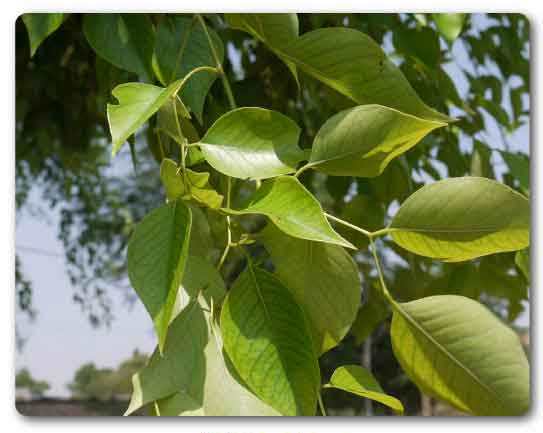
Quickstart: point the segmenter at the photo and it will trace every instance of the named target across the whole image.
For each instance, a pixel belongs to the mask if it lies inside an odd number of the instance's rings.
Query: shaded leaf
[[[216,66],[210,45],[204,30],[198,20],[180,16],[168,17],[162,19],[157,28],[156,43],[154,50],[159,78],[163,85],[167,85],[178,79],[182,78],[198,66]],[[203,71],[192,76],[186,83],[180,93],[181,100],[189,106],[200,122],[202,122],[202,113],[206,97],[218,74],[208,71]],[[224,59],[224,49],[222,41],[212,28],[207,28],[220,61],[222,63]]]
[[[337,368],[334,372],[329,383],[324,386],[327,388],[336,388],[356,395],[365,398],[371,399],[391,408],[399,414],[403,414],[404,410],[402,403],[397,399],[389,395],[385,394],[380,385],[371,373],[360,365],[346,365]]]
[[[371,286],[369,286],[369,294],[366,295],[366,299],[363,305],[358,311],[356,318],[351,328],[350,333],[355,337],[355,341],[357,345],[361,344],[371,335],[378,325],[388,318],[390,314],[388,306],[375,289]]]
[[[137,74],[146,80],[151,82],[153,75],[152,66],[152,58],[155,41],[155,35],[151,20],[147,14],[125,14],[111,13],[97,14],[84,14],[83,29],[86,39],[97,54],[109,62],[118,67]]]
[[[517,252],[515,256],[515,263],[522,272],[529,284],[530,281],[530,258],[529,249],[524,249]]]
[[[289,176],[284,176],[264,182],[252,197],[247,205],[242,209],[237,210],[229,209],[222,209],[226,212],[237,215],[250,214],[261,214],[269,217],[272,222],[281,230],[291,236],[309,240],[329,243],[347,247],[354,248],[351,244],[335,232],[324,215],[321,205],[304,187],[296,178]]]
[[[524,154],[520,153],[516,153],[501,151],[500,153],[508,167],[510,172],[514,178],[518,180],[520,186],[524,191],[529,192],[530,190],[530,161],[528,156]]]
[[[315,349],[319,355],[336,346],[345,337],[355,318],[360,301],[361,283],[357,266],[349,254],[340,246],[298,239],[286,235],[270,224],[262,233],[262,240],[272,259],[276,274],[291,292],[308,317],[313,333]]]
[[[364,105],[342,111],[329,119],[321,128],[315,138],[308,165],[313,168],[331,175],[373,177],[380,175],[390,161],[413,147],[432,130],[444,126],[444,123],[429,121],[414,117],[389,108],[377,105]]]
[[[295,172],[297,163],[305,156],[298,146],[300,130],[294,121],[278,112],[256,107],[245,107],[230,111],[219,118],[208,130],[199,143],[202,152],[208,163],[223,174],[242,179],[262,179]]]
[[[169,324],[171,320],[179,286],[182,280],[188,253],[192,218],[190,210],[180,199],[162,206],[150,212],[136,227],[128,244],[128,274],[131,284],[153,320],[157,332],[160,351],[164,348]]]
[[[443,295],[430,297],[402,304],[394,304],[394,309],[391,332],[393,350],[402,368],[423,392],[441,399],[461,410],[476,415],[523,415],[530,406],[529,375],[529,366],[518,337],[515,332],[503,324],[489,311],[479,303],[464,297]]]
[[[247,32],[266,45],[277,55],[283,60],[298,83],[298,76],[296,66],[293,62],[281,55],[281,49],[287,46],[298,38],[299,30],[299,25],[296,13],[286,13],[282,14],[266,13],[260,14],[248,13],[242,14],[225,14],[225,18],[227,22],[231,27]]]
[[[315,415],[320,382],[320,376],[317,358],[312,346],[310,331],[302,310],[297,304],[289,290],[275,277],[267,272],[254,267],[249,263],[248,267],[238,278],[232,287],[223,305],[221,315],[221,327],[225,350],[241,378],[260,399],[284,415]]]
[[[27,30],[30,46],[30,56],[33,57],[37,49],[46,38],[60,27],[64,19],[64,13],[28,13],[21,16]]]
[[[393,240],[402,247],[417,254],[447,261],[461,261],[495,253],[522,249],[529,245],[530,204],[525,197],[505,185],[485,178],[471,177],[461,177],[448,179],[424,186],[409,197],[401,206],[390,225]]]

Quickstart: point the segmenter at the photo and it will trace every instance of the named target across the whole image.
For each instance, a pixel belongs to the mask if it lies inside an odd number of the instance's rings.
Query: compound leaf
[[[173,316],[174,306],[179,286],[182,280],[188,254],[192,217],[190,209],[179,199],[151,211],[136,227],[130,239],[128,246],[128,276],[133,287],[149,313],[154,323],[158,337],[160,352],[164,347],[169,325]]]
[[[294,121],[278,112],[256,107],[245,107],[230,111],[219,118],[209,129],[199,143],[200,147],[207,162],[217,170],[226,175],[243,179],[263,179],[295,172],[297,163],[305,156],[297,144],[299,138],[300,130]]]
[[[474,177],[460,177],[447,179],[424,186],[409,197],[401,206],[390,225],[392,237],[397,244],[413,253],[446,261],[462,261],[494,253],[519,250],[529,246],[530,205],[527,198],[505,185],[489,179]]]
[[[324,386],[327,388],[335,388],[366,398],[379,402],[391,408],[399,414],[403,414],[404,409],[402,403],[397,399],[389,395],[385,394],[380,385],[371,373],[360,365],[346,365],[337,368],[334,372],[329,383]]]
[[[271,180],[265,181],[252,197],[248,204],[242,209],[237,210],[229,209],[222,209],[226,212],[237,215],[250,214],[259,214],[266,215],[280,230],[293,237],[343,246],[355,249],[352,245],[335,232],[324,215],[321,205],[313,196],[296,178],[289,176],[284,176]]]
[[[320,385],[320,376],[318,362],[312,344],[310,331],[303,312],[288,289],[273,275],[249,264],[248,268],[240,275],[232,287],[223,305],[221,315],[221,327],[225,350],[239,375],[253,393],[283,415],[314,415],[316,411],[317,397]]]
[[[405,372],[423,392],[444,400],[460,410],[476,415],[523,415],[530,406],[529,375],[529,366],[523,349],[516,333],[501,322],[487,309],[476,301],[460,296],[444,295],[429,297],[407,303],[395,304],[391,329],[392,344],[395,355]]]
[[[426,120],[402,113],[398,111],[387,107],[376,105],[362,105],[340,112],[328,119],[318,132],[314,141],[308,166],[331,175],[348,176],[373,177],[380,175],[391,160],[412,148],[430,132],[445,125],[445,123]]]
[[[361,283],[357,267],[350,255],[341,246],[294,238],[286,235],[270,224],[262,233],[262,240],[272,259],[277,275],[291,292],[298,303],[306,313],[312,328],[316,353],[321,354],[336,346],[346,335],[354,320],[360,303]]]

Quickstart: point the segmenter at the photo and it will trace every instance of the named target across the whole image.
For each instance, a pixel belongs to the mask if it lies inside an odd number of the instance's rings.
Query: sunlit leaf
[[[315,415],[320,382],[320,376],[317,358],[312,345],[310,331],[302,310],[297,304],[289,290],[275,276],[250,264],[247,269],[239,276],[229,292],[222,308],[221,317],[221,327],[225,350],[241,378],[260,399],[284,415]]]
[[[452,42],[460,35],[464,24],[466,14],[462,13],[435,13],[431,15],[439,31],[447,41]]]
[[[208,130],[199,143],[201,149],[208,163],[220,172],[233,177],[244,179],[262,179],[295,172],[297,163],[305,156],[298,146],[300,130],[294,121],[278,112],[256,107],[245,107],[228,112],[218,119]]]
[[[460,410],[476,415],[522,415],[528,410],[530,403],[530,383],[528,362],[516,333],[498,320],[491,312],[477,302],[465,297],[444,295],[429,297],[403,304],[395,304],[391,332],[393,350],[403,369],[424,393],[442,399]]]
[[[160,176],[163,184],[169,201],[173,201],[179,198],[187,200],[192,199],[199,204],[215,209],[220,207],[223,200],[223,196],[217,193],[214,188],[209,184],[209,172],[197,172],[190,169],[182,170],[173,160],[165,159],[161,163]]]
[[[354,29],[331,27],[318,29],[304,34],[281,50],[281,54],[289,59],[302,70],[360,104],[378,104],[425,119],[445,123],[452,120],[427,106],[418,96],[402,73],[386,56],[381,47],[365,34]]]
[[[286,235],[270,224],[262,233],[262,240],[272,259],[277,275],[290,291],[307,315],[312,327],[316,352],[320,354],[334,347],[345,337],[355,318],[360,301],[361,283],[357,266],[349,254],[340,246],[294,238]]]
[[[495,253],[523,249],[529,245],[530,203],[524,196],[505,185],[485,178],[470,177],[448,179],[424,186],[409,197],[401,206],[390,225],[393,240],[402,247],[417,254],[447,261],[461,261]]]
[[[402,154],[414,146],[431,131],[445,125],[439,122],[429,121],[414,117],[383,106],[375,105],[363,105],[351,109],[345,110],[333,116],[321,127],[314,141],[308,166],[331,175],[371,177],[378,176],[392,159]]]
[[[126,83],[119,85],[113,89],[112,94],[119,102],[117,105],[107,104],[107,115],[113,144],[112,153],[113,157],[119,150],[129,136],[133,134],[177,92],[181,83],[177,81],[165,88],[143,83]]]
[[[281,230],[292,237],[334,244],[351,248],[355,247],[335,232],[324,215],[321,205],[304,187],[296,178],[289,176],[283,176],[264,182],[252,197],[247,205],[241,209],[223,209],[228,213],[240,215],[247,214],[259,214],[266,215]]]
[[[180,199],[162,206],[150,212],[136,227],[130,239],[128,246],[128,274],[131,284],[153,320],[159,340],[159,348],[162,350],[166,341],[168,326],[171,321],[178,288],[182,280],[188,253],[192,218],[190,210]]]
[[[359,365],[346,365],[337,368],[334,372],[329,383],[324,386],[327,388],[336,388],[356,395],[365,398],[376,401],[391,408],[399,414],[403,414],[404,409],[402,403],[397,399],[389,395],[385,394],[380,385],[369,371]]]

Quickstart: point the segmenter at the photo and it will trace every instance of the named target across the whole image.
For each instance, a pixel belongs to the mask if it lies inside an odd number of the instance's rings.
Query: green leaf
[[[153,76],[152,67],[152,58],[155,41],[155,36],[152,22],[147,14],[121,14],[115,13],[97,14],[84,14],[83,29],[86,39],[97,54],[117,67],[137,74],[147,81],[151,81]]]
[[[446,124],[438,122],[425,120],[411,116],[390,108],[377,105],[362,105],[341,112],[328,119],[316,135],[312,149],[308,166],[331,175],[368,177],[375,177],[381,174],[390,161],[408,150],[415,145],[431,131]]]
[[[505,185],[485,178],[471,177],[461,177],[448,179],[424,186],[409,197],[401,206],[390,225],[393,240],[402,247],[416,254],[446,261],[461,261],[496,253],[523,249],[529,245],[530,203],[524,196]]]
[[[403,304],[395,304],[391,330],[392,345],[396,357],[404,370],[423,392],[441,399],[461,410],[476,415],[522,415],[528,410],[530,403],[530,383],[528,363],[517,334],[501,322],[488,310],[476,301],[460,296],[433,296]]]
[[[271,180],[265,181],[252,197],[247,205],[242,209],[237,210],[231,209],[223,209],[224,211],[235,215],[252,214],[261,214],[267,216],[280,230],[293,237],[343,246],[354,249],[354,246],[337,234],[330,225],[323,212],[321,205],[313,196],[296,178],[289,176],[284,176]]]
[[[158,337],[160,351],[164,348],[169,324],[171,320],[178,289],[182,280],[188,253],[192,217],[190,210],[180,199],[162,206],[150,212],[136,227],[128,245],[128,276],[133,287],[149,313],[154,323]]]
[[[530,161],[528,156],[524,154],[520,153],[516,153],[501,151],[500,153],[508,167],[510,172],[513,177],[519,181],[519,184],[522,189],[527,192],[530,191]]]
[[[315,415],[320,382],[320,373],[316,355],[313,349],[310,331],[302,310],[298,305],[290,292],[277,278],[265,271],[254,267],[249,263],[248,267],[238,278],[232,287],[223,305],[221,315],[221,327],[224,343],[224,348],[241,378],[260,399],[284,415]]]
[[[156,401],[161,416],[276,416],[280,414],[261,401],[237,381],[234,374],[230,372],[229,361],[225,360],[220,337],[220,330],[211,323],[209,325],[210,331],[205,349],[206,370],[204,379],[201,406],[195,409],[190,396],[185,391],[180,391],[170,396]],[[184,365],[181,359],[179,365]]]
[[[220,208],[223,200],[223,196],[217,193],[209,183],[209,178],[210,174],[207,172],[198,172],[188,169],[182,170],[173,160],[167,159],[163,159],[160,170],[160,176],[165,189],[168,201],[173,201],[179,198],[186,200],[192,199],[199,204],[216,209]]]
[[[438,31],[442,34],[444,38],[450,42],[453,42],[460,34],[462,30],[464,23],[466,14],[462,13],[434,13],[432,15],[433,19],[436,24]]]
[[[190,18],[177,16],[173,17],[168,16],[161,20],[157,28],[155,51],[154,50],[159,79],[164,86],[184,77],[192,70],[201,66],[216,66],[210,45],[206,35],[199,21]],[[203,71],[190,78],[180,92],[180,96],[184,103],[188,105],[201,123],[205,99],[211,87],[218,75],[212,72]],[[212,28],[207,28],[220,61],[224,61],[224,47],[220,38]]]
[[[360,301],[361,283],[357,266],[349,254],[340,246],[298,239],[286,235],[270,224],[262,233],[262,240],[272,259],[276,274],[291,292],[299,305],[303,308],[311,325],[316,353],[321,354],[338,345],[348,332],[355,318]]]
[[[37,49],[46,38],[60,27],[64,19],[64,13],[28,13],[21,16],[27,30],[30,44],[30,55],[33,57]]]
[[[289,59],[305,72],[360,104],[379,104],[420,118],[443,123],[449,123],[452,119],[427,106],[418,96],[402,73],[386,56],[380,46],[364,33],[348,28],[322,28],[304,34],[281,50],[281,55]]]
[[[299,138],[300,130],[294,121],[278,112],[256,107],[245,107],[230,111],[219,118],[208,130],[199,143],[201,149],[208,163],[220,172],[229,176],[244,179],[262,179],[295,172],[297,163],[305,156],[297,144]]]
[[[397,399],[389,395],[385,394],[380,385],[371,373],[360,365],[346,365],[337,368],[334,372],[329,383],[324,386],[327,388],[335,388],[366,398],[376,401],[391,408],[399,414],[403,414],[404,410],[402,403]]]
[[[491,159],[492,153],[491,149],[486,145],[478,140],[474,140],[474,147],[471,160],[470,174],[473,176],[482,177],[493,178],[493,167],[491,163]]]
[[[170,395],[181,390],[187,395],[185,410],[200,408],[204,397],[203,392],[203,385],[206,374],[206,361],[204,351],[209,339],[207,323],[204,313],[198,302],[193,302],[172,321],[169,329],[170,337],[166,342],[162,351],[155,350],[146,367],[132,377],[133,389],[130,403],[125,415],[129,414],[148,403]]]
[[[529,249],[524,249],[517,252],[515,256],[515,263],[521,271],[525,277],[528,282],[530,282],[530,256]]]
[[[178,93],[175,97],[167,99],[165,103],[159,108],[157,115],[157,129],[168,136],[178,144],[183,145],[187,140],[182,130],[181,123],[181,118],[190,118],[190,114],[188,113],[187,109],[179,98]]]
[[[258,14],[248,13],[242,14],[225,14],[225,18],[227,22],[231,27],[247,32],[266,45],[279,57],[284,61],[298,84],[298,78],[297,69],[295,63],[281,55],[281,50],[296,40],[299,34],[299,26],[297,14],[293,13],[276,14],[272,13]]]
[[[112,154],[114,157],[129,136],[133,134],[174,95],[179,89],[182,80],[173,83],[166,88],[155,86],[150,84],[138,83],[126,83],[119,85],[113,89],[112,94],[120,103],[116,105],[110,104],[107,105],[107,115],[113,143]]]

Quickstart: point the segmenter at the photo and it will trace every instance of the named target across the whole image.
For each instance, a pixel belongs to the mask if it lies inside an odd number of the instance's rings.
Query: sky
[[[32,323],[23,316],[17,319],[18,332],[26,339],[25,347],[16,354],[16,369],[27,367],[35,378],[48,381],[52,388],[45,395],[59,397],[70,397],[66,386],[72,379],[76,370],[85,363],[93,362],[100,368],[108,367],[115,368],[120,363],[130,357],[135,349],[150,354],[156,343],[151,320],[141,303],[137,300],[131,309],[127,307],[123,293],[111,290],[109,294],[113,302],[112,309],[115,318],[110,327],[93,328],[88,319],[81,311],[80,306],[72,300],[73,290],[67,275],[63,247],[61,241],[57,239],[58,212],[44,207],[45,216],[36,217],[24,211],[16,217],[16,249],[21,261],[25,277],[31,280],[33,288],[33,303],[39,312]],[[508,139],[511,150],[520,150],[527,153],[529,148],[529,126],[524,126]],[[502,138],[493,121],[487,118],[487,136],[491,147],[503,149]],[[445,68],[457,85],[461,96],[465,95],[467,84],[456,65],[452,64]],[[453,53],[458,64],[465,65],[466,53],[461,44],[454,44]],[[38,185],[31,193],[29,202],[38,204],[41,196]],[[529,316],[527,312],[518,320],[520,325],[528,326]],[[471,141],[465,137],[462,142],[463,149],[469,150]],[[502,162],[496,153],[495,164],[499,166]],[[505,101],[505,109],[510,110],[509,102]],[[480,25],[485,26],[485,22],[481,21]]]

